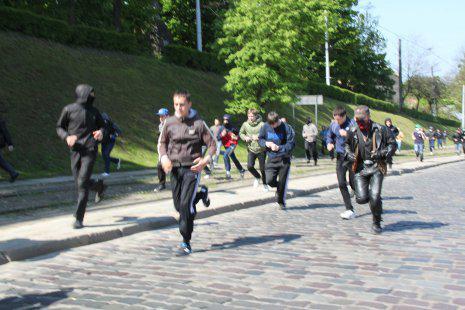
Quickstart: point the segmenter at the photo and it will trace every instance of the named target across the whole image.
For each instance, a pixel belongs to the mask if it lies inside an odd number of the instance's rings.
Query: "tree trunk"
[[[416,97],[417,101],[416,107],[416,111],[420,110],[419,109],[420,102],[420,98],[418,97]]]
[[[71,25],[75,25],[76,23],[76,0],[69,0],[69,4],[68,19],[68,23]]]
[[[120,0],[114,0],[113,3],[113,20],[115,29],[117,32],[121,32],[121,19],[122,1]]]

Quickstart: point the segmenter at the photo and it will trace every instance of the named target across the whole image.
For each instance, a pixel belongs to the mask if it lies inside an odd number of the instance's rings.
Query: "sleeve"
[[[293,129],[290,125],[286,124],[286,143],[282,145],[280,145],[280,149],[279,149],[278,153],[281,153],[290,154],[295,147],[295,133]]]
[[[203,125],[202,127],[203,129],[201,132],[201,138],[204,144],[207,146],[209,155],[212,157],[217,154],[216,153],[217,149],[216,139],[214,139],[212,132],[211,132],[206,123],[202,121]]]
[[[165,123],[161,130],[158,140],[157,150],[159,155],[159,159],[160,161],[163,156],[167,155],[167,147],[169,143],[169,137],[167,128],[168,126],[166,120]]]
[[[353,143],[355,133],[353,130],[349,130],[347,134],[347,137],[344,142],[344,149],[345,153],[344,156],[346,160],[350,162],[354,162],[356,160],[354,152],[351,147],[351,146]]]
[[[103,132],[105,131],[105,122],[99,110],[96,109],[96,124],[97,128]]]
[[[332,122],[327,130],[325,140],[326,138],[326,144],[334,144],[334,140],[335,136],[332,129],[333,128],[333,124]]]
[[[263,148],[266,148],[266,125],[263,125],[260,130],[258,140],[259,145]]]
[[[221,140],[221,134],[224,128],[223,126],[220,126],[218,130],[216,138],[217,140]]]
[[[68,131],[69,117],[67,107],[63,108],[63,109],[59,118],[56,125],[56,132],[60,139],[65,140],[69,135]]]
[[[248,136],[245,128],[246,123],[243,123],[240,129],[239,134],[240,139],[244,140],[245,142],[245,140]]]
[[[113,126],[115,131],[117,135],[118,136],[122,135],[122,131],[119,126],[115,123],[113,123]]]
[[[11,136],[6,126],[6,123],[4,121],[0,121],[0,132],[3,133],[4,138],[7,145],[9,146],[13,146],[13,142],[12,141]]]
[[[389,131],[386,127],[382,127],[382,131],[386,144],[385,148],[382,152],[381,157],[386,158],[391,158],[394,154],[397,148],[397,144],[395,140],[395,136],[391,133]]]
[[[302,136],[305,140],[306,138],[306,134],[305,127],[306,129],[305,124],[302,129]]]

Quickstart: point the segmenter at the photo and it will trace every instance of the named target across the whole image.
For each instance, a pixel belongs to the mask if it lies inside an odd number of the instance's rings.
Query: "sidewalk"
[[[71,226],[73,219],[71,214],[62,215],[1,226],[0,245],[0,264],[25,259],[66,249],[114,239],[143,231],[166,227],[177,223],[177,215],[173,207],[171,199],[165,199],[155,202],[142,202],[108,208],[88,210],[84,223],[86,227],[80,230],[73,230]],[[203,218],[226,212],[257,206],[274,201],[274,191],[267,193],[249,186],[243,187],[213,190],[210,195],[212,205],[207,210],[199,202],[197,218]],[[337,183],[335,173],[327,173],[308,177],[291,178],[289,184],[288,198],[312,194],[337,187]],[[419,170],[464,160],[460,157],[454,156],[426,160],[423,164],[415,161],[396,164],[390,174],[410,173]]]

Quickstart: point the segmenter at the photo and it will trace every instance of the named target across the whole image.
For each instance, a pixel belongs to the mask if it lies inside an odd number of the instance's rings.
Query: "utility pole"
[[[200,0],[196,0],[196,15],[197,41],[197,50],[201,52],[202,52],[202,42],[201,23],[201,15],[200,4]]]
[[[399,105],[399,109],[402,110],[403,106],[403,101],[404,103],[403,97],[402,70],[402,66],[401,47],[401,40],[399,37],[398,42],[398,83]]]
[[[329,43],[328,24],[328,18],[326,14],[325,19],[326,30],[325,33],[325,49],[326,67],[326,85],[330,85],[330,76],[329,57]]]
[[[434,73],[434,65],[432,65],[431,68],[431,74],[432,78],[431,82],[432,92],[432,101],[433,101],[431,106],[433,111],[431,111],[433,115],[433,116],[437,117],[438,115],[437,100],[436,95],[436,91]]]
[[[462,129],[465,128],[465,85],[463,85],[462,88],[462,118],[461,127]]]

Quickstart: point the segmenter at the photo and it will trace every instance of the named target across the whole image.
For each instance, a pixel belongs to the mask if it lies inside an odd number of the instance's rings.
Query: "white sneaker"
[[[257,178],[254,180],[253,187],[256,188],[259,186],[260,179]]]
[[[105,178],[106,177],[107,177],[111,175],[108,173],[102,173],[101,176]]]
[[[205,174],[203,178],[205,179],[209,179],[210,177],[209,173],[208,175],[207,173],[206,176]]]
[[[342,219],[349,220],[355,218],[356,216],[355,212],[351,210],[347,210],[343,212],[340,215]]]
[[[264,185],[263,187],[263,191],[265,192],[269,192],[269,190],[270,190],[268,185]]]
[[[120,170],[121,166],[121,159],[118,159],[117,168],[115,169]]]
[[[231,173],[228,171],[226,171],[226,179],[229,179],[227,180],[231,179]]]

